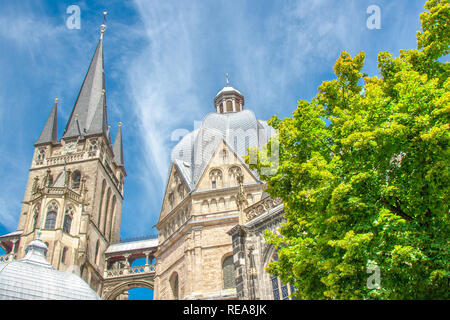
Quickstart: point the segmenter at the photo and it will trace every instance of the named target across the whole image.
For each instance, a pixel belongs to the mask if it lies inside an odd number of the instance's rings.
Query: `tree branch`
[[[407,221],[411,221],[414,219],[408,215],[401,209],[398,198],[396,198],[395,201],[395,206],[391,204],[387,201],[385,199],[381,199],[381,202],[393,213],[401,217]]]

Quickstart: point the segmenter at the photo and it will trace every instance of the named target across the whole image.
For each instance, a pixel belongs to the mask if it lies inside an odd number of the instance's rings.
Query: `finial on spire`
[[[56,103],[60,100],[58,98],[55,98],[55,103]]]
[[[104,20],[101,26],[100,25],[101,39],[103,38],[103,34],[105,31],[107,27],[106,24],[106,18],[107,12],[105,11],[103,12]]]
[[[226,77],[227,87],[229,86],[229,77],[228,73],[226,73]]]
[[[121,127],[123,123],[120,121],[119,120],[118,126]]]

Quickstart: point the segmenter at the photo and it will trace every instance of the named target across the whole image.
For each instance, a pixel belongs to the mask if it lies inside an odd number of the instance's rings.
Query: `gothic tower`
[[[48,244],[47,260],[58,270],[79,271],[82,277],[97,292],[101,292],[101,282],[104,269],[104,252],[109,245],[120,240],[120,234],[124,179],[126,175],[124,164],[121,125],[120,122],[114,143],[112,145],[107,118],[103,47],[103,26],[98,44],[61,139],[57,136],[57,123],[58,101],[57,98],[39,138],[35,143],[35,148],[17,230],[19,241],[13,245],[17,258],[23,257],[28,243],[39,236],[41,240]]]

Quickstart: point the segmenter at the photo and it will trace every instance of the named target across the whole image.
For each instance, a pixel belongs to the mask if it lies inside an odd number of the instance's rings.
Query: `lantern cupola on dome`
[[[214,99],[214,103],[217,113],[222,113],[239,112],[243,110],[244,102],[244,98],[242,94],[237,90],[229,85],[229,78],[227,72],[226,77],[227,85],[218,93]]]

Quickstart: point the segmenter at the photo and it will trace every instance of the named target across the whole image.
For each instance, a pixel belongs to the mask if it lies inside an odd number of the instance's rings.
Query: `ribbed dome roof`
[[[46,260],[45,256],[47,251],[47,246],[38,239],[30,242],[26,250],[26,256],[20,260],[4,263],[0,263],[0,300],[101,300],[95,291],[91,289],[85,281],[73,273],[55,270]]]
[[[264,121],[258,120],[253,112],[247,109],[240,112],[230,113],[211,113],[206,116],[202,122],[201,126],[188,134],[174,147],[171,155],[171,159],[179,168],[183,176],[191,189],[194,189],[201,175],[221,140],[223,139],[234,152],[241,158],[246,152],[246,146],[262,148],[276,132]]]

